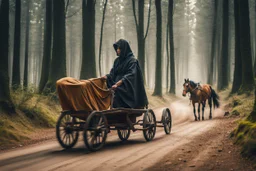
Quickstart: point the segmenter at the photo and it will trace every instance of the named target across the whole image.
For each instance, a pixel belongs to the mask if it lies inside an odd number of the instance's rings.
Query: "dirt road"
[[[235,119],[226,119],[222,117],[224,112],[218,109],[213,114],[213,120],[208,120],[208,111],[206,111],[205,117],[207,120],[196,122],[193,120],[192,107],[188,105],[188,101],[176,101],[170,106],[174,123],[171,135],[165,135],[163,128],[158,128],[153,142],[146,142],[141,131],[132,133],[128,141],[122,144],[116,135],[112,135],[108,136],[107,142],[103,149],[97,152],[90,152],[86,149],[82,140],[72,149],[68,150],[63,150],[56,141],[51,141],[37,145],[30,146],[6,152],[0,154],[0,170],[80,170],[145,170],[143,169],[153,170],[223,170],[229,169],[235,170],[239,169],[246,170],[252,170],[248,164],[242,164],[245,162],[240,158],[238,148],[234,147],[227,137],[229,133],[233,128]],[[240,166],[230,166],[225,164],[221,159],[216,165],[219,155],[226,153],[222,156],[230,156],[231,161]],[[162,109],[154,109],[158,119],[161,118],[161,113]],[[226,149],[223,143],[227,140],[231,149]],[[225,167],[218,167],[226,165]]]

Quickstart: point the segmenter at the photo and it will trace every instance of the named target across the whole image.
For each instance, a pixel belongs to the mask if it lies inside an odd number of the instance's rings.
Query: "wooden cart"
[[[148,141],[150,141],[155,137],[156,127],[164,127],[165,133],[170,135],[172,124],[172,119],[170,110],[167,108],[164,109],[162,113],[162,117],[161,121],[157,121],[154,113],[152,109],[141,109],[119,108],[112,108],[108,110],[98,111],[87,112],[89,111],[62,111],[57,122],[56,127],[56,134],[58,141],[63,148],[68,149],[73,147],[77,143],[80,131],[83,131],[83,136],[84,142],[88,149],[92,151],[97,151],[103,147],[107,138],[107,134],[112,130],[117,130],[118,135],[121,141],[125,141],[129,138],[131,130],[134,132],[139,130],[143,131],[144,138]]]

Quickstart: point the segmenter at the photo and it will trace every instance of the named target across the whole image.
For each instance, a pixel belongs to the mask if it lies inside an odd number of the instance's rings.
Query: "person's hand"
[[[112,86],[113,91],[114,90],[122,84],[122,80],[119,80],[117,83]]]
[[[114,90],[116,90],[118,86],[115,84],[112,86],[113,91]]]

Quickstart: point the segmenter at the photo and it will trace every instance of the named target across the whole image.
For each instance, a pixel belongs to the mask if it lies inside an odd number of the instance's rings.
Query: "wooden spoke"
[[[130,129],[124,130],[119,130],[118,128],[117,133],[118,131],[118,135],[120,139],[120,140],[124,141],[128,140],[128,139],[130,135]]]
[[[152,110],[148,110],[144,115],[143,120],[143,126],[144,130],[143,131],[144,138],[148,141],[150,141],[154,138],[156,129],[156,121],[155,116]]]
[[[58,141],[62,147],[66,149],[71,148],[76,144],[78,140],[79,133],[78,131],[74,129],[74,127],[76,123],[76,118],[72,118],[69,114],[64,114],[62,113],[59,118],[56,125],[56,136],[58,140]]]
[[[104,115],[95,113],[91,113],[87,119],[84,132],[84,140],[85,144],[89,150],[93,151],[97,151],[98,150],[104,146],[107,135],[107,127],[106,122],[107,124],[106,118]]]

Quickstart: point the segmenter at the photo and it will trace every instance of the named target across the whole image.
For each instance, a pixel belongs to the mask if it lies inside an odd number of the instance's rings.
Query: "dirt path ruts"
[[[162,128],[157,129],[156,136],[152,142],[146,142],[143,137],[142,132],[136,132],[131,134],[130,140],[122,144],[115,133],[108,137],[105,147],[99,151],[93,153],[88,151],[81,140],[73,149],[67,150],[63,150],[56,141],[52,141],[37,145],[30,146],[0,154],[0,170],[77,170],[157,170],[217,170],[222,169],[246,170],[251,168],[247,164],[243,165],[243,162],[239,155],[239,152],[228,146],[227,142],[232,142],[226,138],[229,131],[234,125],[234,119],[216,118],[222,115],[222,112],[215,111],[213,120],[207,120],[198,122],[194,122],[191,108],[186,101],[185,103],[181,102],[172,103],[171,108],[174,123],[171,135],[165,135]],[[161,114],[162,109],[155,110],[157,118],[161,118]],[[230,167],[233,165],[223,165],[223,163],[233,163],[236,167]],[[224,154],[228,154],[227,159],[219,158]],[[233,160],[228,162],[225,160]]]

